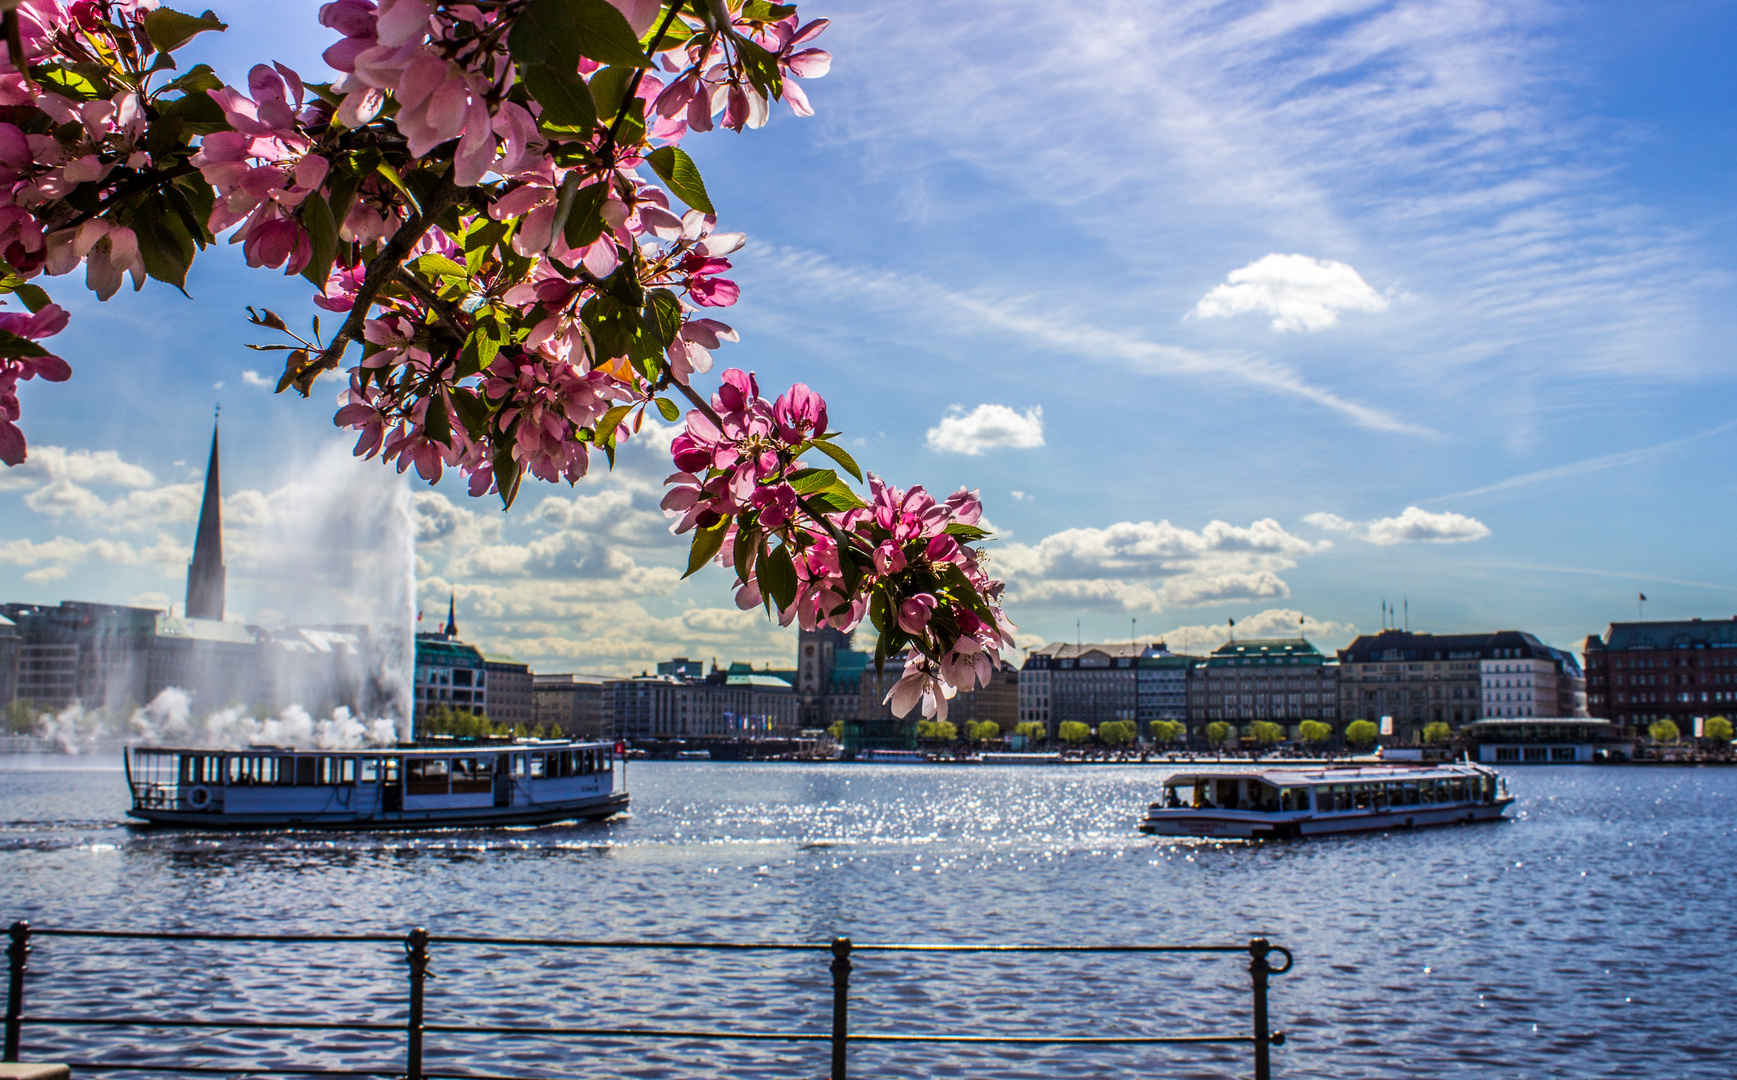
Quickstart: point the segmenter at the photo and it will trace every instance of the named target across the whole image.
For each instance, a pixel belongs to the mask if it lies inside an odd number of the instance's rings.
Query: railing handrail
[[[431,934],[420,926],[404,936],[381,934],[240,933],[39,928],[20,920],[9,928],[9,993],[6,1003],[4,1061],[17,1061],[25,1023],[66,1027],[123,1027],[204,1030],[406,1032],[405,1067],[402,1071],[336,1070],[287,1066],[245,1070],[251,1073],[304,1076],[400,1076],[410,1080],[486,1080],[483,1073],[435,1073],[423,1069],[423,1041],[426,1034],[475,1034],[568,1037],[734,1041],[831,1042],[831,1080],[845,1080],[849,1042],[998,1046],[1057,1046],[1252,1045],[1256,1080],[1270,1080],[1269,1047],[1283,1044],[1285,1035],[1268,1031],[1267,979],[1290,970],[1294,959],[1288,950],[1257,937],[1242,945],[1118,944],[855,943],[841,936],[824,943],[650,939],[587,939]],[[854,952],[921,954],[1099,954],[1248,955],[1254,1029],[1247,1035],[1217,1034],[1158,1036],[958,1035],[848,1030],[848,992]],[[823,952],[832,956],[833,1020],[831,1031],[736,1031],[619,1027],[492,1025],[428,1023],[424,1016],[424,989],[431,945],[614,950],[746,952]],[[386,944],[404,947],[409,974],[408,1016],[404,1022],[271,1021],[230,1018],[215,1020],[167,1019],[127,1015],[26,1015],[23,1009],[24,977],[33,937],[230,944]],[[148,1066],[78,1061],[75,1066],[96,1072],[127,1068],[202,1075],[218,1070],[197,1066]],[[1274,967],[1268,958],[1281,953],[1284,966]]]
[[[541,948],[756,951],[828,951],[832,942],[719,941],[707,939],[583,939],[431,934],[426,937],[430,944]],[[403,934],[257,934],[187,931],[121,931],[31,926],[30,937],[51,937],[234,943],[291,944],[402,944]],[[975,953],[1014,952],[1053,953],[1198,953],[1237,954],[1248,953],[1248,945],[1097,944],[1067,945],[1031,943],[993,944],[904,942],[852,943],[851,952],[880,951]],[[1287,951],[1274,945],[1273,951]]]

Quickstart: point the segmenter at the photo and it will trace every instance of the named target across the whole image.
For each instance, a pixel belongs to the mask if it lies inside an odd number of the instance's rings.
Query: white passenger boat
[[[130,748],[124,758],[133,804],[128,816],[150,825],[222,829],[271,828],[372,829],[520,825],[609,817],[628,808],[628,792],[618,789],[612,743],[522,739],[514,743],[423,745],[347,752],[259,746],[239,751],[199,749]]]
[[[1050,765],[1063,763],[1062,755],[1057,753],[1007,752],[982,752],[977,759],[980,763],[988,765]]]
[[[1436,765],[1368,765],[1344,767],[1231,770],[1174,774],[1165,780],[1162,800],[1152,803],[1139,829],[1155,835],[1236,838],[1296,837],[1496,820],[1513,804],[1504,779],[1487,767],[1466,762]]]
[[[885,749],[870,749],[859,750],[856,760],[862,762],[881,763],[928,764],[928,755],[921,751]]]

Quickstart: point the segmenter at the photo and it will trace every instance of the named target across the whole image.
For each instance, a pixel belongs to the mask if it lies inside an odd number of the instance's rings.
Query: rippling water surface
[[[1514,818],[1505,824],[1260,844],[1152,840],[1134,826],[1165,772],[1161,768],[633,763],[633,814],[609,823],[534,829],[362,835],[138,833],[123,827],[124,784],[116,759],[0,759],[0,918],[54,927],[401,933],[416,924],[440,933],[822,941],[837,933],[868,941],[1238,944],[1262,934],[1295,951],[1295,970],[1273,980],[1273,1022],[1289,1036],[1274,1058],[1277,1077],[1733,1077],[1737,1062],[1723,1025],[1737,986],[1729,945],[1737,883],[1737,770],[1555,767],[1513,771]],[[1181,1034],[1247,1030],[1247,961],[1091,956],[914,957],[861,954],[852,983],[852,1030],[1041,1034]],[[429,1023],[824,1030],[831,982],[822,954],[604,954],[441,946],[431,964]],[[259,1017],[403,1022],[403,967],[397,946],[177,946],[39,939],[28,993],[30,1014],[71,1016],[153,1011],[200,1019]],[[812,1077],[825,1071],[824,1045],[524,1041],[474,1035],[430,1035],[430,1067],[539,1075]],[[242,1070],[300,1061],[338,1068],[392,1067],[402,1059],[398,1035],[162,1033],[27,1027],[27,1056],[197,1062]],[[855,1045],[853,1076],[1243,1076],[1247,1050],[1006,1051]]]

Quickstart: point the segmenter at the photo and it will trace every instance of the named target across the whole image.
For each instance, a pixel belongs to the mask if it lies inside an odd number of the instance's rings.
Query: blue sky
[[[736,272],[744,300],[725,315],[743,334],[719,362],[754,369],[771,392],[799,379],[819,389],[863,464],[902,485],[981,488],[1015,619],[1030,642],[1143,636],[1205,648],[1231,617],[1248,633],[1305,628],[1325,648],[1380,627],[1380,602],[1409,600],[1412,628],[1446,633],[1516,627],[1571,648],[1648,597],[1648,618],[1731,617],[1737,608],[1730,554],[1737,423],[1733,382],[1737,82],[1724,51],[1737,26],[1732,2],[1556,5],[1519,2],[1007,3],[994,7],[943,2],[805,7],[805,17],[829,16],[833,73],[807,87],[819,115],[690,141],[723,221],[751,235]],[[378,492],[380,467],[336,461],[328,382],[305,403],[248,383],[246,371],[272,376],[268,357],[246,352],[245,303],[306,321],[308,286],[246,269],[228,249],[196,266],[186,299],[154,283],[102,305],[68,278],[50,283],[76,320],[56,342],[76,370],[71,384],[24,387],[25,423],[37,460],[0,478],[0,593],[8,599],[180,602],[212,403],[222,400],[232,520],[231,614],[320,617],[325,601],[290,600],[261,530],[299,510],[286,489],[316,461],[322,481]],[[783,662],[794,637],[734,608],[722,570],[677,583],[682,551],[655,510],[662,473],[654,434],[612,474],[525,493],[510,515],[450,484],[417,487],[419,589],[430,612],[454,589],[466,636],[550,670],[634,671],[670,654]],[[229,5],[232,32],[199,46],[233,80],[255,59],[281,59],[312,76],[327,38],[309,4]]]

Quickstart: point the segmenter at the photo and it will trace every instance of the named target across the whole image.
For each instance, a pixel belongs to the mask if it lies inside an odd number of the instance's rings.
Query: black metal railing
[[[1173,1046],[1248,1045],[1252,1050],[1254,1080],[1271,1080],[1270,1049],[1284,1044],[1284,1033],[1269,1030],[1268,977],[1291,970],[1291,952],[1260,937],[1241,945],[1043,945],[857,944],[842,936],[824,944],[762,942],[581,940],[432,934],[419,926],[403,937],[375,934],[251,934],[107,931],[31,927],[25,920],[10,926],[3,1062],[18,1061],[25,1026],[308,1032],[403,1032],[403,1067],[341,1069],[288,1065],[221,1067],[106,1061],[70,1061],[75,1070],[164,1073],[403,1078],[407,1080],[547,1080],[539,1078],[428,1071],[424,1066],[425,1037],[432,1034],[685,1040],[830,1043],[830,1080],[845,1080],[850,1044],[964,1044],[980,1046]],[[853,956],[861,953],[1246,955],[1251,983],[1251,1029],[1247,1035],[1226,1033],[1158,1036],[948,1035],[849,1030],[849,994]],[[709,952],[818,952],[829,955],[833,994],[831,1030],[749,1032],[684,1028],[543,1026],[430,1023],[426,1015],[425,987],[433,945],[582,950]],[[402,944],[408,976],[406,1020],[402,1023],[226,1019],[216,1020],[168,1019],[142,1015],[35,1015],[24,1012],[25,976],[34,938],[104,939],[130,941],[284,944]],[[1283,966],[1272,965],[1274,953],[1283,957]]]

